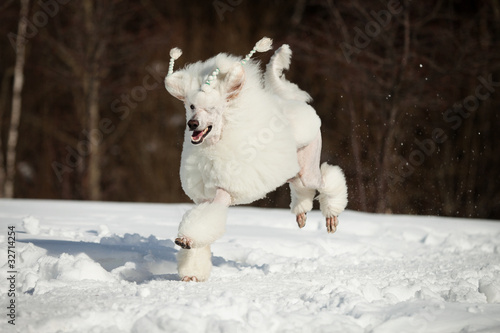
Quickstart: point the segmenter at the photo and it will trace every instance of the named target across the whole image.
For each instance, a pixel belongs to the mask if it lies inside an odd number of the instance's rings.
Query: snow
[[[212,246],[214,268],[210,280],[204,283],[180,282],[176,272],[176,248],[173,242],[181,216],[192,206],[188,204],[153,204],[23,200],[0,200],[0,301],[2,310],[0,332],[409,332],[500,332],[500,222],[481,220],[371,214],[347,211],[340,216],[340,224],[335,235],[327,234],[321,214],[316,211],[309,213],[306,228],[298,229],[293,215],[288,210],[230,207],[226,235]],[[9,281],[7,270],[7,226],[16,226],[16,326],[9,325],[7,313]]]

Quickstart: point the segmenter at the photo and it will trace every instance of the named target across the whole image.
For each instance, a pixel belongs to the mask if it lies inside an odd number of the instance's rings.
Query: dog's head
[[[243,66],[255,52],[264,52],[272,48],[272,39],[264,38],[257,43],[252,51],[243,59],[235,57],[222,53],[204,62],[199,62],[189,65],[182,70],[173,72],[174,61],[183,53],[175,47],[170,53],[171,58],[168,73],[165,79],[165,87],[170,94],[184,103],[186,111],[188,130],[192,132],[190,142],[196,145],[205,142],[209,144],[216,144],[221,139],[225,111],[235,103],[245,84],[245,71]]]
[[[210,59],[204,63],[197,63],[189,66],[166,77],[165,82],[166,88],[170,94],[183,102],[186,110],[187,128],[192,132],[191,139],[191,143],[197,145],[205,141],[210,144],[214,144],[218,142],[222,134],[222,130],[224,122],[224,112],[237,97],[243,88],[245,80],[245,73],[242,65],[234,60],[229,62],[227,56],[223,55],[219,55],[213,59]],[[207,64],[212,64],[214,61],[219,69],[217,79],[209,80],[213,73],[207,73],[206,69],[208,68],[212,71],[213,66],[207,66]]]

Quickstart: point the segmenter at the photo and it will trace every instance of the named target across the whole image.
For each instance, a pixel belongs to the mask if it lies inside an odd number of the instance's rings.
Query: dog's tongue
[[[193,141],[199,141],[203,135],[203,131],[194,131],[191,138],[192,138]]]

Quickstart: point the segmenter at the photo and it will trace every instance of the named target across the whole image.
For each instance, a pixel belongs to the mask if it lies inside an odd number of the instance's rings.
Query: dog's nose
[[[187,122],[189,123],[187,123],[190,130],[195,130],[199,125],[199,121],[192,119]]]

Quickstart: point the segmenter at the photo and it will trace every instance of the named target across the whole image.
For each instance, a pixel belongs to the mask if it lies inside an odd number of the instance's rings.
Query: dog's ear
[[[185,91],[184,74],[182,71],[178,71],[168,76],[165,79],[165,86],[167,91],[174,97],[182,101],[185,101],[185,97],[186,93]]]
[[[243,87],[245,79],[245,73],[243,67],[240,63],[235,63],[230,69],[227,74],[225,78],[224,82],[226,97],[228,101],[236,98],[241,91]]]

